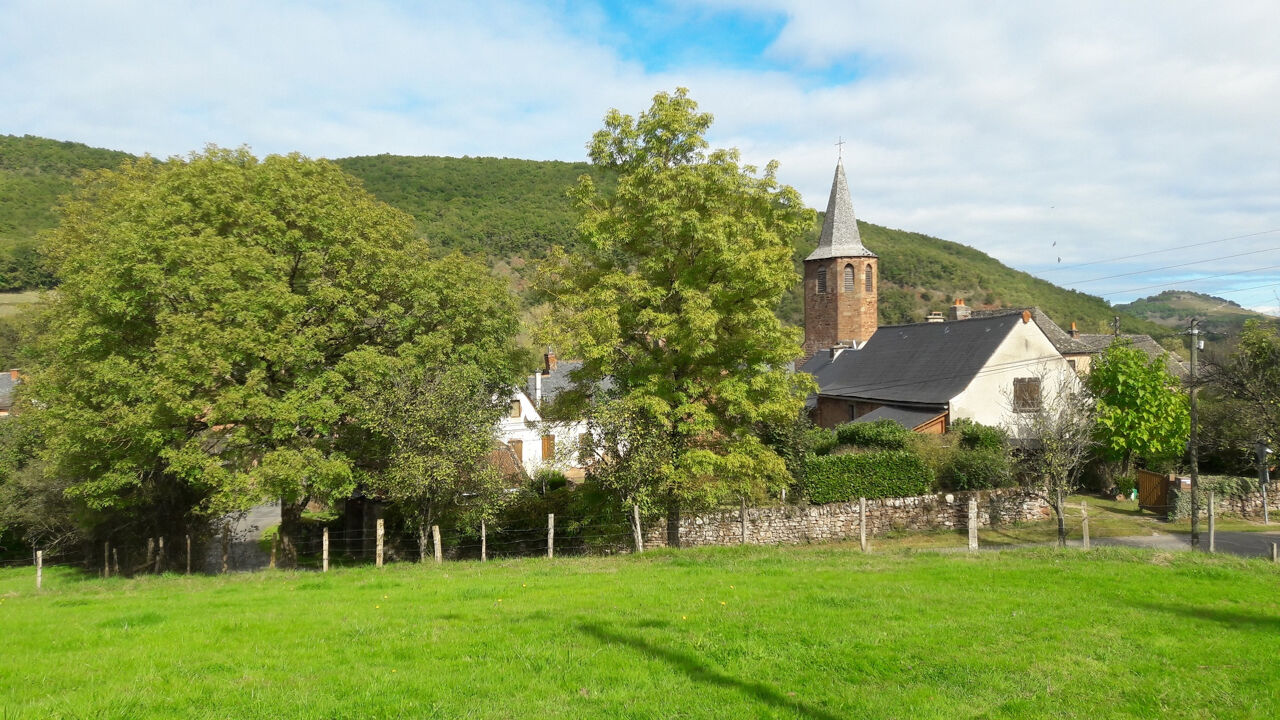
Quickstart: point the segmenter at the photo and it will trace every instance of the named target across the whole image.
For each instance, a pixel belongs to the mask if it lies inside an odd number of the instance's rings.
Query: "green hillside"
[[[492,158],[413,157],[380,155],[339,159],[335,162],[362,181],[374,195],[416,217],[420,232],[438,247],[482,254],[520,288],[531,266],[525,261],[537,259],[554,243],[573,248],[575,213],[566,191],[583,173],[593,173],[599,183],[611,182],[587,164]],[[974,248],[919,234],[861,223],[864,243],[881,257],[881,321],[886,324],[921,321],[930,310],[942,310],[959,296],[975,307],[1039,306],[1061,325],[1076,322],[1082,331],[1105,331],[1113,315],[1121,314],[1124,331],[1168,335],[1172,331],[1146,319],[1120,312],[1100,298],[1062,288],[1006,266]],[[32,137],[0,136],[0,290],[17,290],[50,285],[51,278],[38,272],[34,236],[38,230],[53,226],[56,196],[70,189],[73,177],[82,170],[110,167],[131,156],[124,153]],[[778,310],[783,319],[796,325],[803,321],[799,284]],[[817,243],[817,225],[795,248],[796,265]]]
[[[1252,318],[1269,318],[1270,316],[1245,308],[1232,301],[1206,294],[1188,291],[1172,290],[1115,307],[1138,317],[1143,318],[1175,331],[1185,330],[1191,318],[1199,318],[1203,329],[1213,335],[1238,335],[1246,321]]]
[[[80,143],[55,141],[31,136],[0,135],[0,292],[51,286],[53,278],[41,268],[34,238],[39,231],[53,226],[57,220],[53,209],[59,195],[69,192],[74,177],[84,170],[114,167],[130,156],[126,153],[94,148]]]

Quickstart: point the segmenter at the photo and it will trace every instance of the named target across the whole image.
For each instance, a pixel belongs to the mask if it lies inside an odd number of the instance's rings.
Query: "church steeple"
[[[807,257],[806,261],[840,257],[877,257],[862,244],[842,162],[838,160],[818,247]]]
[[[842,163],[838,161],[818,246],[804,261],[805,360],[818,351],[840,344],[859,345],[867,341],[878,329],[878,257],[862,244]]]

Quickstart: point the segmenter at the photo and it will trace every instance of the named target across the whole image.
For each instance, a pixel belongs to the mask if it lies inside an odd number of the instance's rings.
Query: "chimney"
[[[1022,317],[1022,322],[1025,324],[1030,323],[1032,318],[1032,312],[1029,310],[1023,310],[1021,315]]]
[[[962,298],[957,298],[949,309],[949,316],[951,320],[959,320],[968,319],[971,315],[971,309],[966,306]]]
[[[946,319],[944,315],[939,311],[931,311],[926,318],[927,323],[943,323]]]
[[[1070,325],[1069,336],[1073,339],[1077,339],[1079,332],[1077,328],[1076,322],[1072,321]]]
[[[9,374],[13,382],[16,383],[19,381],[19,370],[15,368],[9,370]]]
[[[833,361],[845,350],[849,348],[848,345],[841,343],[829,348],[830,360]]]
[[[544,369],[542,374],[548,375],[555,371],[557,363],[555,352],[549,347],[544,355]]]
[[[541,402],[543,393],[542,388],[542,375],[538,373],[534,373],[534,394],[533,401],[535,408],[541,409]]]

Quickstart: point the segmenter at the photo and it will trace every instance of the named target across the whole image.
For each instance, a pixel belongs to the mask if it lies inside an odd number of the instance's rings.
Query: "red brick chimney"
[[[557,362],[555,352],[549,347],[544,355],[544,366],[543,375],[550,375],[556,368]]]
[[[1076,323],[1074,321],[1070,323],[1069,336],[1073,339],[1077,338],[1079,333]]]
[[[19,382],[19,370],[15,368],[8,371],[13,382]]]
[[[949,319],[953,321],[967,319],[971,316],[971,309],[967,306],[962,298],[957,298],[949,309]]]

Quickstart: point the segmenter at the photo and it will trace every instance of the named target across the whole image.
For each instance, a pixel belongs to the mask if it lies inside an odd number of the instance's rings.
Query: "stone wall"
[[[968,502],[971,497],[977,497],[980,528],[1047,519],[1051,512],[1046,502],[1019,488],[979,492],[953,493],[867,501],[867,529],[869,538],[895,530],[963,529],[968,527]],[[788,505],[746,509],[746,542],[752,544],[791,544],[859,539],[859,503],[855,502],[820,505]],[[704,545],[734,545],[742,543],[742,511],[732,510],[702,515],[682,517],[679,524],[680,545],[686,547]],[[666,547],[668,534],[666,521],[646,530],[645,547]]]

